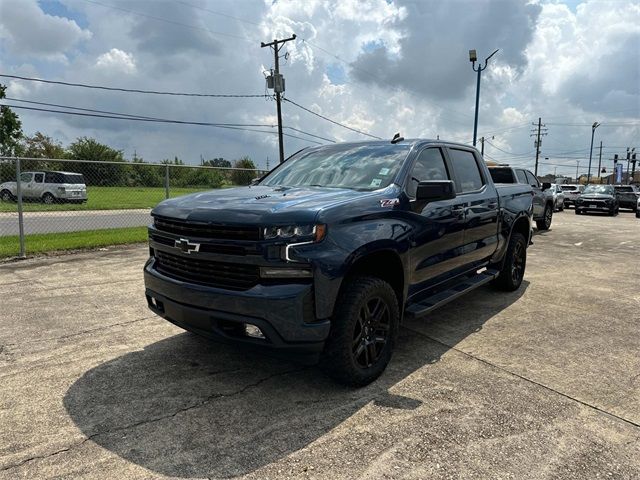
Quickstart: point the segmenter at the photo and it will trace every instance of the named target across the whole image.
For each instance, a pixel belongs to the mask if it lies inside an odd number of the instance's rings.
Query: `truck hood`
[[[321,187],[280,187],[250,186],[201,192],[163,201],[152,210],[151,215],[187,220],[218,223],[247,224],[284,224],[313,223],[320,210],[344,203],[375,195],[380,192],[367,192],[352,190]]]

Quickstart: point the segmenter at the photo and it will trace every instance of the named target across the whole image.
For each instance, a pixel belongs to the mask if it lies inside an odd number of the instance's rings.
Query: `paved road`
[[[145,226],[150,223],[149,209],[137,209],[133,210],[108,210],[49,212],[25,212],[23,216],[25,234],[50,233],[78,231],[100,229]],[[19,235],[18,213],[0,213],[0,236]]]
[[[552,231],[535,236],[522,289],[507,295],[485,287],[434,312],[428,319],[405,323],[392,364],[379,380],[363,389],[341,388],[315,369],[214,344],[187,333],[148,313],[140,269],[147,255],[145,246],[0,264],[0,479],[95,478],[197,478],[440,479],[640,479],[640,305],[638,248],[640,224],[631,214],[615,217],[575,216],[572,211],[555,215]]]

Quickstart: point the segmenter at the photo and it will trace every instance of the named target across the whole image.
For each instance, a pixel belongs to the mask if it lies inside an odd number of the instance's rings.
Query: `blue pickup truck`
[[[294,155],[251,186],[192,194],[164,201],[152,210],[153,223],[149,228],[150,257],[143,268],[149,309],[180,327],[218,341],[246,344],[284,351],[306,361],[319,362],[322,368],[342,383],[361,387],[377,378],[389,364],[402,318],[419,317],[486,283],[510,292],[520,287],[531,237],[532,192],[531,185],[495,185],[478,151],[466,145],[432,140],[400,140],[334,144],[306,149]]]

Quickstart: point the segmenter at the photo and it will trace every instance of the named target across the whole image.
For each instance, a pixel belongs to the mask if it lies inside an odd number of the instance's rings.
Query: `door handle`
[[[452,213],[457,214],[459,215],[464,213],[465,209],[465,207],[463,206],[456,206],[451,209],[452,211]]]
[[[497,207],[498,205],[498,203],[496,202],[492,202],[487,205],[489,207],[487,208],[493,209]]]

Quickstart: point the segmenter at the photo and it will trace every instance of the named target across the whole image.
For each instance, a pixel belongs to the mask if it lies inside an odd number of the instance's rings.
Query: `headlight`
[[[264,239],[269,240],[278,239],[296,241],[294,242],[305,241],[320,242],[324,237],[326,232],[326,225],[322,225],[284,226],[277,226],[265,227],[263,230]]]

